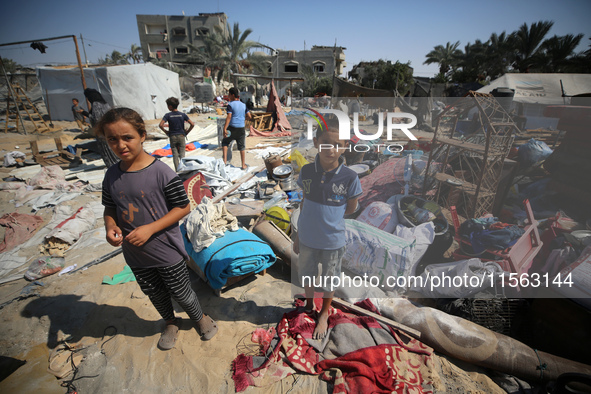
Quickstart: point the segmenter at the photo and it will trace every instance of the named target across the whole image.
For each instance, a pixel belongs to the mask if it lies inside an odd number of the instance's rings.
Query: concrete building
[[[152,59],[164,59],[175,62],[182,63],[186,62],[191,50],[188,45],[190,44],[198,48],[204,45],[203,41],[205,36],[213,34],[215,26],[219,26],[226,35],[227,17],[225,13],[201,13],[197,16],[190,16],[178,15],[174,16],[164,15],[136,15],[139,35],[144,61]]]
[[[346,65],[344,51],[346,47],[324,46],[314,46],[309,50],[298,51],[292,50],[275,50],[266,46],[264,47],[271,50],[266,53],[255,51],[255,54],[262,55],[267,57],[268,75],[277,78],[275,85],[280,95],[284,93],[286,88],[291,86],[289,79],[295,80],[303,77],[302,71],[304,66],[308,66],[320,77],[327,77],[331,78],[342,74]]]
[[[275,59],[272,55],[269,60],[269,68],[273,76],[280,78],[301,77],[302,66],[306,65],[312,68],[321,77],[325,76],[329,77],[341,75],[346,65],[345,58],[344,47],[326,46],[314,46],[309,50],[297,51],[293,50],[285,51],[280,50],[275,52]]]

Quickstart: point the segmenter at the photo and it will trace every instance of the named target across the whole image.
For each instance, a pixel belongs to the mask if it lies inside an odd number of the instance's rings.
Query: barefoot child
[[[298,274],[301,282],[303,276],[324,278],[341,275],[341,260],[345,251],[345,228],[344,215],[353,213],[357,206],[357,200],[362,191],[359,179],[355,172],[344,165],[343,152],[347,141],[339,140],[338,125],[329,124],[328,129],[319,128],[313,144],[319,150],[314,163],[307,164],[301,170],[297,183],[303,190],[303,198],[298,224],[298,236],[294,243],[294,252],[299,253]],[[328,312],[334,293],[333,289],[323,288],[323,300],[316,327],[313,334],[314,339],[321,339],[325,337],[328,329]],[[304,284],[306,296],[306,309],[314,310],[314,288]],[[329,280],[324,282],[330,284]]]
[[[176,319],[171,298],[178,303],[195,323],[203,340],[210,340],[217,333],[217,325],[210,317],[203,314],[196,295],[191,286],[185,261],[187,257],[178,223],[190,210],[189,201],[181,181],[173,170],[144,151],[142,145],[146,138],[145,125],[139,113],[127,108],[116,108],[108,111],[102,118],[97,127],[97,132],[106,139],[109,146],[121,161],[107,170],[103,183],[102,203],[105,207],[104,214],[107,241],[114,246],[122,246],[124,257],[134,274],[140,287],[166,322],[166,327],[158,343],[159,348],[166,350],[174,347],[178,334],[180,319]]]

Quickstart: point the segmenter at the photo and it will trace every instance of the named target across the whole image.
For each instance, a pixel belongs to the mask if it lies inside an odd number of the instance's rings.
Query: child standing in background
[[[166,100],[166,103],[170,112],[165,114],[159,125],[160,129],[166,133],[169,137],[170,145],[172,151],[175,170],[178,171],[180,160],[185,157],[185,145],[186,135],[193,129],[194,125],[193,121],[184,113],[178,110],[179,100],[174,97],[171,97]],[[185,122],[189,123],[189,127],[185,132]],[[168,132],[164,127],[165,123],[168,123]]]

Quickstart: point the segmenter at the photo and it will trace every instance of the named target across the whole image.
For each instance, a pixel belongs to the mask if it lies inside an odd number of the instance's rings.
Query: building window
[[[271,73],[273,72],[272,67],[272,63],[270,62],[265,62],[265,65],[267,66],[267,70],[270,74]]]
[[[163,24],[159,25],[154,25],[146,24],[145,26],[146,34],[163,34],[166,30],[166,25]]]
[[[149,53],[149,57],[153,58],[157,58],[159,59],[165,57],[163,58],[168,58],[168,46],[165,44],[161,44],[149,43],[148,46]]]
[[[182,27],[176,27],[172,29],[172,34],[175,36],[186,36],[186,29]]]
[[[323,62],[318,61],[313,63],[313,71],[317,73],[324,73],[325,71],[325,63]]]
[[[205,36],[209,35],[209,29],[205,27],[201,27],[201,28],[196,29],[196,36]]]
[[[284,72],[289,73],[298,73],[298,63],[292,62],[290,63],[285,63],[284,66]]]
[[[188,54],[188,48],[186,47],[176,47],[175,49],[175,53],[178,54]]]

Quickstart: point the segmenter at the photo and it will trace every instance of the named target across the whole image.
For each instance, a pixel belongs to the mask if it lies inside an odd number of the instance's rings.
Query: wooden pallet
[[[272,126],[272,113],[252,113],[252,124],[255,129],[259,131],[270,131]]]
[[[48,166],[57,165],[63,168],[71,168],[82,164],[81,156],[83,149],[78,147],[75,154],[63,149],[61,138],[57,137],[54,140],[56,147],[56,151],[44,153],[40,153],[37,140],[30,141],[30,145],[33,156],[37,163],[44,167]]]

